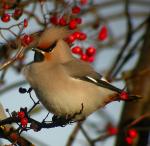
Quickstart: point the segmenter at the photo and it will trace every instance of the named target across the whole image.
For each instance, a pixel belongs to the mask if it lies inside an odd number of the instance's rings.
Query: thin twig
[[[4,63],[0,66],[0,71],[7,67],[13,63],[21,56],[22,56],[25,50],[25,49],[22,45],[21,47],[13,58],[11,58]]]
[[[131,48],[127,55],[124,57],[122,61],[118,66],[115,72],[117,74],[127,62],[135,53],[135,52],[138,48],[138,45],[141,44],[142,40],[143,42],[144,36],[143,34],[140,38],[139,36],[139,38]],[[113,81],[113,78],[112,79]]]
[[[82,122],[81,122],[77,123],[77,124],[74,128],[72,132],[67,141],[67,142],[66,146],[72,146],[72,145],[75,140],[78,133],[80,129],[80,125],[84,123]]]
[[[12,89],[16,88],[25,84],[27,84],[27,81],[23,80],[24,81],[20,81],[14,82],[11,84],[5,87],[0,90],[0,95],[1,95],[7,92],[8,91],[12,90]]]
[[[93,142],[87,133],[82,126],[83,125],[79,125],[80,127],[80,129],[82,133],[83,134],[90,145],[91,146],[95,146],[94,142]]]
[[[119,62],[123,55],[126,50],[126,49],[132,38],[132,34],[131,31],[132,33],[132,28],[131,17],[129,11],[129,0],[125,0],[125,13],[127,20],[127,26],[128,30],[126,40],[123,46],[122,47],[120,52],[119,53],[112,66],[109,73],[108,73],[107,77],[110,76],[112,78],[116,76],[117,75],[117,71],[116,73],[115,70]]]
[[[150,117],[150,113],[147,113],[143,115],[138,118],[129,124],[126,128],[128,129],[133,126],[135,125],[144,119],[148,117]]]

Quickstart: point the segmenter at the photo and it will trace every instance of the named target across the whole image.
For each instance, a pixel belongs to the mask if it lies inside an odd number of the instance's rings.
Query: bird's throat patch
[[[51,54],[49,52],[45,52],[44,54],[45,60],[49,60],[47,61],[51,60]]]

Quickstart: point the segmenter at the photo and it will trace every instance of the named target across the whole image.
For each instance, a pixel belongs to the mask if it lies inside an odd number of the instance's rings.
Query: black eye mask
[[[35,51],[34,58],[34,62],[40,62],[44,60],[44,55],[41,53],[44,52],[51,52],[56,46],[56,42],[54,43],[49,47],[46,49],[42,50],[42,52],[36,50],[37,49],[33,49],[33,51]],[[39,48],[39,50],[40,50],[40,49]]]
[[[41,51],[47,52],[51,52],[56,46],[56,42],[53,43],[53,44],[46,49],[45,49]]]

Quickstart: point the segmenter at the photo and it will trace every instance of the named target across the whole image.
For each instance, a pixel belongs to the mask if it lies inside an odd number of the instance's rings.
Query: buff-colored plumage
[[[0,120],[3,120],[7,118],[6,114],[5,113],[3,105],[0,103]],[[9,130],[12,126],[8,124],[6,124],[6,126],[5,124],[3,128],[5,128],[5,131],[9,131]]]
[[[62,27],[53,27],[49,28],[46,28],[45,30],[42,34],[39,40],[38,45],[39,48],[43,49],[47,48],[52,44],[58,40],[63,38],[64,39],[68,37],[71,32],[69,32],[69,30],[64,27],[60,28]]]
[[[0,120],[2,120],[6,118],[7,117],[4,111],[4,109],[1,103],[0,104]]]
[[[71,53],[70,49],[68,45],[63,39],[69,34],[68,31],[63,28],[59,28],[55,27],[56,28],[49,28],[42,33],[41,38],[37,47],[41,48],[41,46],[45,46],[50,47],[56,41],[56,45],[51,52],[44,52],[44,59],[40,61],[29,64],[24,67],[24,73],[27,80],[35,91],[37,96],[41,102],[47,109],[50,112],[58,116],[64,116],[68,117],[75,115],[74,119],[80,120],[86,117],[98,109],[103,107],[113,99],[117,97],[119,89],[116,88],[104,81],[102,81],[102,76],[95,72],[93,68],[87,63],[83,61],[74,58]],[[98,86],[98,82],[102,82],[111,87],[115,89],[111,91],[109,88],[102,86]],[[75,114],[79,112],[81,114]]]

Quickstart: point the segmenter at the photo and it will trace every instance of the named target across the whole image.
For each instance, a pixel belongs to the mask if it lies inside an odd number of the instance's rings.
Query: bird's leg
[[[69,124],[69,122],[66,118],[66,116],[60,116],[54,115],[52,118],[53,123],[54,123],[61,126],[62,127],[67,126],[65,125]]]

